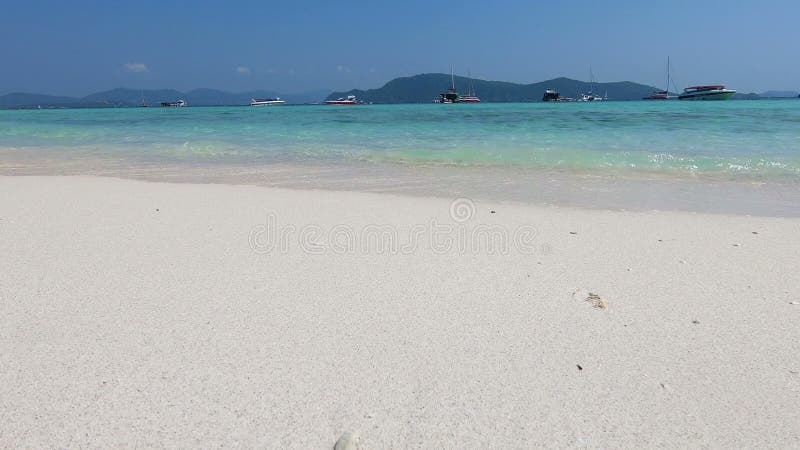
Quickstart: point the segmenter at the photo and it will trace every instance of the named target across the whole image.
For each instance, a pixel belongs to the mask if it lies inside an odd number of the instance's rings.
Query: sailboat
[[[603,96],[597,96],[593,94],[593,90],[595,81],[591,65],[590,65],[589,69],[590,73],[590,88],[589,92],[578,96],[576,101],[583,102],[602,101],[607,99],[607,93]]]
[[[670,98],[669,94],[670,78],[670,60],[668,56],[667,61],[667,78],[666,89],[659,91],[660,90],[655,91],[650,95],[646,97],[643,97],[643,100],[669,100]]]
[[[460,102],[465,103],[479,103],[482,101],[475,95],[474,85],[471,78],[471,74],[468,70],[468,94],[460,97]]]
[[[451,65],[451,87],[445,92],[440,94],[440,98],[438,99],[438,103],[457,103],[461,102],[461,98],[460,94],[456,91],[454,77],[454,73]]]

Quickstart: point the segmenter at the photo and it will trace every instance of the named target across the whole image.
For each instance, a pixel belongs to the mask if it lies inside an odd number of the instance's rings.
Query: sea
[[[649,101],[570,103],[501,103],[332,106],[328,105],[243,106],[217,107],[0,110],[0,175],[103,175],[163,181],[252,184],[296,188],[358,190],[432,196],[468,196],[489,201],[515,201],[606,209],[681,210],[727,214],[800,216],[800,100],[763,100],[707,102]]]

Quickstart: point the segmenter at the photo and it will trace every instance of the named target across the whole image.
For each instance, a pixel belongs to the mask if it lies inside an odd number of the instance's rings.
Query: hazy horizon
[[[562,77],[588,81],[590,65],[598,82],[628,81],[657,86],[665,84],[666,58],[671,57],[673,78],[678,89],[693,84],[721,83],[745,93],[772,90],[800,91],[800,64],[795,57],[800,31],[793,21],[800,13],[800,4],[786,0],[770,0],[756,4],[741,2],[710,2],[700,5],[687,1],[671,1],[657,6],[621,1],[601,5],[583,0],[532,4],[518,0],[495,6],[476,2],[434,6],[417,0],[394,6],[360,2],[344,7],[316,1],[273,6],[247,1],[234,6],[146,2],[119,5],[92,1],[70,4],[48,1],[11,2],[0,19],[0,93],[25,92],[78,97],[113,88],[190,90],[203,87],[233,92],[260,90],[291,93],[377,88],[394,78],[424,73],[448,73],[452,64],[458,75],[527,84]]]

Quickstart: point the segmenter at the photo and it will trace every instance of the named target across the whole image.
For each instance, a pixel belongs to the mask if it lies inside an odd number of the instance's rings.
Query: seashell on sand
[[[348,431],[343,433],[341,437],[337,441],[334,446],[334,450],[358,450],[360,447],[360,437],[358,433]]]

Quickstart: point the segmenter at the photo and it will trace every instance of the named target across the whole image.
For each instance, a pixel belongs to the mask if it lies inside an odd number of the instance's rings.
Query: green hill
[[[590,83],[562,77],[537,83],[528,84],[472,79],[456,76],[455,81],[457,90],[462,93],[467,93],[467,85],[471,82],[477,95],[485,102],[515,102],[540,101],[545,89],[554,89],[566,97],[574,97],[591,89]],[[380,88],[367,90],[353,90],[345,92],[332,92],[327,99],[334,99],[354,94],[361,100],[377,103],[430,103],[451,85],[451,76],[447,74],[421,74],[416,76],[397,78],[390,81]],[[607,93],[610,100],[638,100],[654,91],[654,87],[631,82],[593,83],[593,93],[603,95]]]

